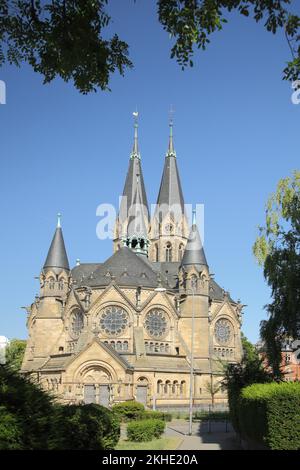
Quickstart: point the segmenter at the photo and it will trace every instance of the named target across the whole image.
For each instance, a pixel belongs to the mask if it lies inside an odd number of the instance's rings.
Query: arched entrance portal
[[[82,380],[84,387],[84,401],[86,404],[91,403],[96,403],[106,407],[108,407],[110,403],[111,387],[111,376],[109,371],[102,367],[98,366],[93,366],[83,371],[82,376]]]
[[[137,382],[136,391],[136,400],[146,406],[147,404],[147,400],[149,384],[148,379],[145,377],[140,377]]]

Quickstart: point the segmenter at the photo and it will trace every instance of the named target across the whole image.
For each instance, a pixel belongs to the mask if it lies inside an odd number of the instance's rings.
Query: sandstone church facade
[[[237,362],[241,359],[242,351],[240,334],[242,311],[242,303],[234,301],[215,281],[210,273],[194,215],[191,228],[189,228],[173,142],[173,125],[170,121],[170,136],[155,213],[150,218],[141,165],[136,122],[133,147],[113,239],[114,254],[103,263],[78,263],[70,269],[61,226],[59,221],[44,265],[40,275],[40,292],[28,310],[27,324],[29,336],[21,371],[32,376],[47,390],[51,390],[63,403],[98,403],[108,407],[117,402],[135,399],[150,407],[188,406],[191,386],[194,406],[211,402],[211,390],[216,388],[222,377],[221,361]],[[215,395],[215,403],[226,402],[226,392],[221,388]]]

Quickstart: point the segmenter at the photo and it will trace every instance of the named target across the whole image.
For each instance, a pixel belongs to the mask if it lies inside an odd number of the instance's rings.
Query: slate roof
[[[110,284],[113,275],[118,286],[124,286],[135,287],[139,286],[153,288],[158,287],[159,282],[158,275],[159,275],[162,286],[168,289],[177,291],[178,285],[178,271],[180,266],[180,262],[152,262],[144,256],[136,254],[130,249],[126,247],[122,247],[117,251],[104,263],[88,263],[75,266],[72,270],[72,276],[75,283],[75,287],[86,286],[95,287],[100,286],[106,286]],[[224,289],[219,286],[214,279],[210,279],[210,295],[213,300],[220,301],[224,301]],[[230,297],[229,301],[234,302]]]
[[[193,224],[189,236],[188,241],[186,245],[182,261],[182,266],[194,265],[198,268],[204,265],[208,266],[202,243],[198,229],[196,224]]]
[[[97,265],[96,270],[94,265],[85,265],[76,266],[72,271],[72,275],[76,282],[77,286],[81,285],[96,286],[105,286],[110,284],[113,276],[115,277],[116,283],[120,286],[142,286],[155,288],[158,284],[157,274],[149,262],[145,260],[146,257],[137,254],[127,247],[122,247],[117,251],[104,263]],[[83,270],[80,268],[83,266]]]
[[[158,208],[163,205],[168,206],[178,205],[182,213],[184,213],[184,201],[182,189],[178,170],[176,158],[174,154],[167,154],[165,160],[164,168],[157,201]],[[164,214],[161,216],[164,217]]]
[[[147,198],[145,188],[140,158],[136,156],[132,156],[129,162],[129,166],[125,182],[122,199],[121,198],[119,217],[120,222],[127,220],[129,210],[133,203],[136,194],[137,186],[139,184],[139,190],[141,199],[141,203],[144,207],[147,214],[149,220],[149,211]]]
[[[68,270],[70,269],[67,255],[65,247],[63,235],[61,227],[57,227],[54,234],[48,253],[46,260],[43,267],[44,269],[51,268],[58,268]]]

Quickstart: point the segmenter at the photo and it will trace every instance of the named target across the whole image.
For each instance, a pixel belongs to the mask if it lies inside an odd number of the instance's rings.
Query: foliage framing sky
[[[63,212],[63,230],[70,263],[74,265],[77,257],[83,262],[103,262],[112,252],[111,240],[101,241],[96,238],[96,207],[103,202],[116,204],[123,188],[133,136],[132,110],[139,109],[139,138],[145,182],[149,201],[155,203],[159,187],[168,137],[168,111],[172,103],[175,110],[174,136],[182,184],[186,203],[205,205],[205,249],[210,268],[219,284],[245,304],[243,330],[250,340],[257,341],[260,320],[266,317],[263,307],[269,300],[270,291],[252,254],[252,247],[257,231],[256,227],[263,222],[265,202],[280,178],[291,174],[293,169],[299,168],[299,119],[300,107],[291,103],[292,85],[281,80],[282,70],[290,57],[288,46],[281,32],[274,36],[249,19],[233,14],[223,32],[215,34],[207,51],[196,54],[194,68],[184,71],[168,57],[172,42],[157,21],[155,3],[149,0],[114,0],[108,9],[114,19],[110,29],[130,44],[130,54],[135,66],[124,78],[115,75],[110,83],[112,92],[80,95],[71,84],[56,80],[49,85],[43,85],[41,77],[25,66],[20,69],[7,66],[0,70],[0,79],[5,80],[7,88],[7,105],[0,105],[0,156],[2,229],[1,233],[2,291],[0,310],[0,336],[26,338],[26,312],[19,307],[31,304],[39,287],[36,279],[44,262],[55,228],[57,211]]]

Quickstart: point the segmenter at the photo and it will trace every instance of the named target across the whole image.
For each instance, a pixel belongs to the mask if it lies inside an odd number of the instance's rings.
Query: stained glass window
[[[228,344],[232,337],[232,328],[231,324],[228,320],[224,319],[221,319],[216,322],[215,329],[215,337],[218,343],[221,344]]]
[[[167,330],[167,321],[165,315],[165,314],[162,310],[158,309],[152,309],[146,316],[146,317],[144,325],[146,329],[146,330],[151,337],[158,338],[164,336]]]
[[[127,314],[124,309],[118,306],[108,306],[102,313],[100,317],[100,327],[105,334],[110,336],[119,335],[124,332],[128,324],[128,318]]]
[[[72,313],[71,320],[71,330],[72,336],[77,337],[78,337],[82,329],[84,324],[83,314],[80,310],[76,310]]]

